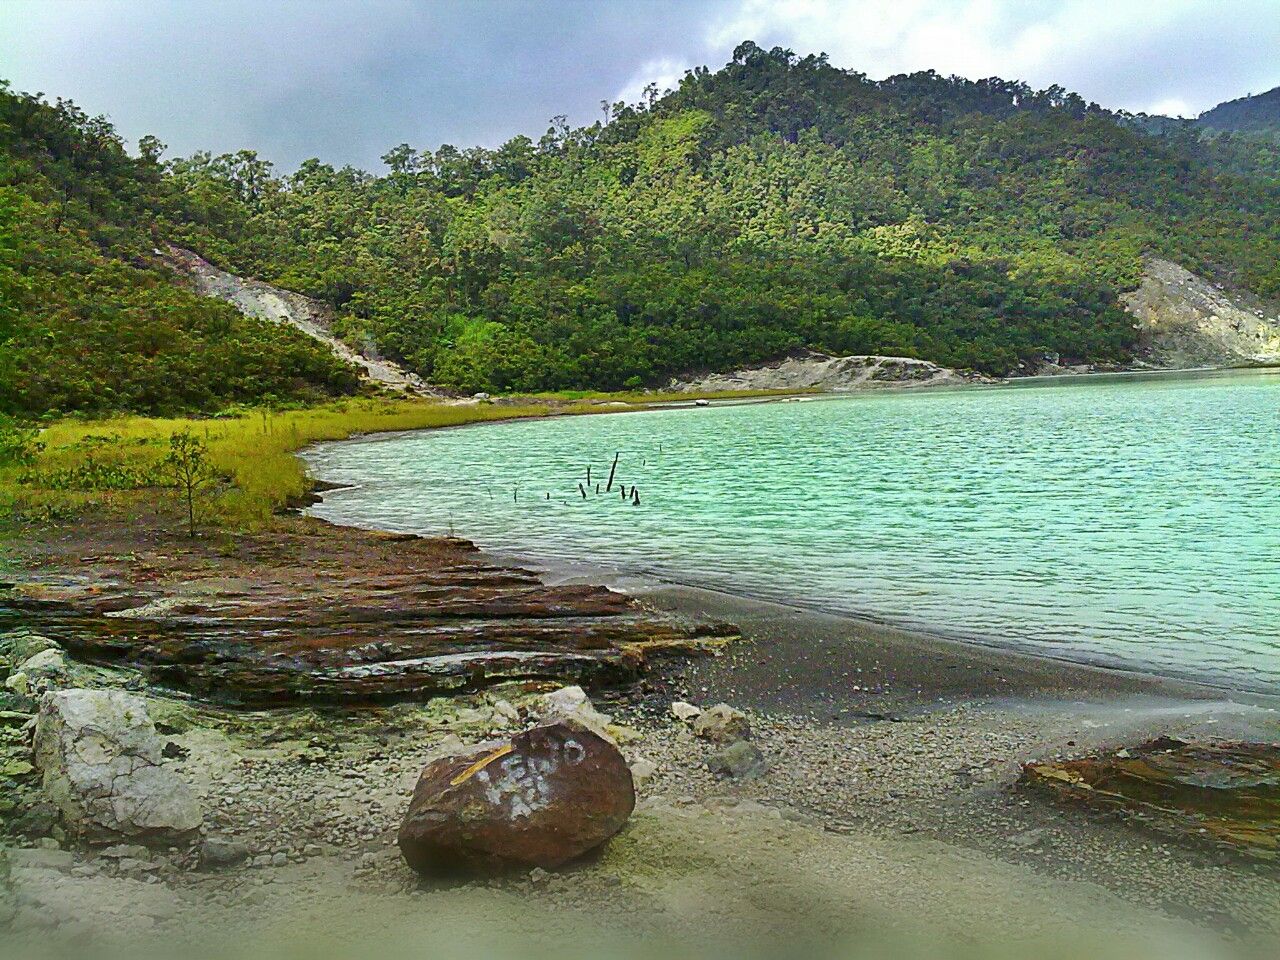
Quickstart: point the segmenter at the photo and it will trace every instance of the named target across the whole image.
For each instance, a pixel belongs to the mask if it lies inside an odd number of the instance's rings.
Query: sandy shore
[[[1280,872],[1235,861],[1203,845],[1170,843],[1135,824],[1063,808],[1015,786],[1022,766],[1028,761],[1115,749],[1157,736],[1259,740],[1280,740],[1280,701],[1273,697],[1235,693],[1156,676],[1122,672],[915,635],[850,619],[704,591],[658,587],[645,591],[645,600],[662,608],[730,618],[742,628],[745,641],[714,660],[695,662],[680,674],[669,692],[704,704],[725,700],[754,710],[759,733],[781,759],[762,780],[741,786],[745,795],[769,803],[792,803],[819,814],[823,823],[878,827],[931,838],[1025,865],[1054,878],[1088,881],[1184,916],[1280,931]],[[714,777],[694,777],[704,791],[714,789]]]
[[[747,643],[735,645],[726,656],[696,671],[713,695],[764,710],[778,709],[826,720],[935,708],[941,704],[1034,697],[1057,698],[1140,695],[1167,700],[1224,700],[1268,707],[1280,706],[1280,696],[1234,691],[1158,675],[1097,666],[988,645],[956,640],[861,619],[707,589],[632,579],[609,583],[659,609],[681,616],[724,620],[740,626]]]

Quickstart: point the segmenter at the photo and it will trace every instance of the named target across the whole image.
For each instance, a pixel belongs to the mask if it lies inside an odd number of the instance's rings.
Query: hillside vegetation
[[[557,122],[537,144],[518,136],[496,150],[389,151],[385,177],[311,161],[282,179],[251,153],[178,161],[170,171],[189,199],[185,241],[223,264],[326,299],[340,309],[348,337],[372,341],[437,383],[461,389],[515,390],[639,386],[681,371],[731,368],[806,346],[833,353],[894,353],[1001,375],[1049,350],[1075,360],[1124,360],[1133,346],[1133,324],[1119,307],[1119,292],[1137,285],[1143,253],[1154,253],[1267,296],[1280,293],[1280,187],[1276,149],[1235,138],[1202,141],[1194,130],[1176,129],[1158,137],[1059,88],[1040,92],[1000,79],[974,82],[926,73],[874,82],[811,57],[743,44],[724,70],[691,72],[670,95],[609,107],[609,122],[575,130]]]
[[[1223,103],[1199,116],[1198,123],[1214,130],[1228,132],[1253,132],[1280,135],[1280,86],[1264,93],[1245,97]]]
[[[1206,137],[1187,125],[1152,126],[1095,106],[1059,88],[1040,91],[1002,80],[971,81],[923,73],[875,82],[815,57],[745,43],[721,71],[692,70],[673,93],[649,92],[641,104],[605,104],[607,120],[576,130],[558,119],[538,142],[518,136],[496,149],[389,150],[385,176],[313,161],[282,177],[252,151],[160,162],[161,144],[147,139],[137,160],[126,157],[110,127],[63,107],[4,94],[0,250],[21,306],[7,321],[18,376],[33,389],[0,391],[0,404],[38,409],[180,409],[257,395],[349,391],[351,375],[307,343],[190,296],[148,265],[149,249],[161,238],[195,250],[218,266],[325,300],[337,310],[336,330],[354,345],[374,345],[438,385],[461,390],[520,391],[639,388],[681,372],[736,369],[804,346],[832,353],[890,353],[1003,375],[1052,351],[1067,361],[1124,361],[1136,335],[1119,297],[1139,282],[1144,255],[1155,254],[1268,298],[1280,293],[1280,149],[1272,139],[1237,134]],[[17,245],[14,224],[39,223],[39,243]],[[75,360],[70,342],[90,343],[89,360]]]
[[[0,81],[0,414],[29,416],[68,411],[173,413],[216,409],[231,403],[281,399],[314,399],[353,391],[358,382],[353,372],[304,335],[243,316],[233,308],[185,290],[151,253],[162,238],[176,187],[157,160],[157,144],[144,143],[141,158],[130,157],[111,126],[65,102],[50,105],[33,96],[15,95]]]

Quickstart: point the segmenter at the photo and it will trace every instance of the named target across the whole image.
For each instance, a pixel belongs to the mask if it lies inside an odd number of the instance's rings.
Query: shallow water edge
[[[992,652],[1005,652],[1005,637],[951,628],[936,617],[920,622],[842,606],[828,605],[815,596],[790,596],[783,592],[761,593],[744,588],[745,584],[690,575],[690,570],[655,569],[628,558],[586,563],[565,558],[563,551],[549,550],[533,536],[490,538],[476,535],[464,518],[457,532],[475,537],[489,553],[529,565],[532,556],[536,566],[557,576],[578,577],[644,592],[700,588],[712,595],[734,595],[746,601],[769,601],[794,610],[843,617],[852,629],[908,636],[916,645],[925,641],[955,643]],[[326,445],[306,451],[305,457],[318,477],[350,485],[347,489],[330,495],[311,512],[334,522],[420,533],[436,533],[417,516],[399,518],[408,522],[388,522],[385,516],[365,517],[361,508],[383,501],[397,491],[380,484],[378,478],[361,476],[359,463],[343,466],[351,449],[378,450],[381,457],[391,453],[383,444],[389,439],[415,437],[401,433],[394,438],[374,437]],[[1114,658],[1092,655],[1090,650],[1064,651],[1022,644],[1020,654],[1057,662],[1117,668],[1124,674],[1172,677],[1200,689],[1267,691],[1267,684],[1251,684],[1240,679],[1139,663],[1117,663]],[[1225,372],[1213,371],[1211,377],[1198,372],[1183,381],[1222,380]],[[631,418],[588,418],[613,421]],[[353,491],[357,495],[353,503],[347,500]],[[508,435],[503,445],[516,442]],[[521,437],[537,437],[526,430]],[[1166,374],[1160,377],[1166,383],[1171,382]],[[536,430],[540,424],[524,424]],[[492,447],[487,438],[481,446]],[[1226,379],[1237,374],[1225,371]]]

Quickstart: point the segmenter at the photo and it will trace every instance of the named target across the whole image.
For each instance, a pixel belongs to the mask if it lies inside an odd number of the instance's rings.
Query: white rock
[[[564,687],[543,696],[541,713],[544,720],[564,719],[574,721],[616,745],[616,735],[618,728],[612,727],[612,718],[597,711],[582,688],[576,685]]]
[[[694,723],[693,731],[695,736],[721,743],[736,741],[750,736],[749,725],[745,714],[725,703],[720,703],[701,713]]]
[[[157,735],[143,700],[119,690],[72,689],[44,694],[38,715],[34,741],[36,765],[42,771],[44,792],[59,809],[70,832],[90,841],[133,840],[146,843],[185,840],[201,826],[201,812],[191,788],[169,767],[162,765],[162,741]]]
[[[562,687],[552,692],[543,695],[541,699],[545,713],[570,714],[585,707],[591,707],[591,701],[581,686],[574,685]]]
[[[700,708],[684,701],[676,701],[671,704],[671,713],[679,720],[683,722],[688,722],[698,717],[703,712]]]
[[[653,762],[643,758],[639,758],[630,765],[633,780],[638,787],[651,779],[657,772],[657,766]]]

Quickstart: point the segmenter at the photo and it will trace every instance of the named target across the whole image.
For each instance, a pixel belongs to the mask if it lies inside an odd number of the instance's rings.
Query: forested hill
[[[1280,296],[1280,152],[1274,140],[1237,134],[1204,138],[1184,125],[1153,135],[1137,118],[1111,113],[1059,88],[1040,91],[1002,80],[970,81],[924,73],[873,81],[825,61],[745,43],[721,71],[692,70],[673,93],[650,91],[641,104],[606,104],[607,120],[576,130],[557,120],[537,143],[520,135],[497,149],[390,150],[384,176],[312,161],[282,177],[252,152],[159,162],[149,142],[128,183],[142,183],[138,224],[229,269],[329,301],[339,312],[339,330],[354,344],[372,343],[441,385],[468,391],[635,387],[684,371],[734,368],[806,346],[837,353],[888,353],[1002,374],[1049,351],[1067,360],[1123,361],[1133,347],[1133,320],[1119,308],[1120,292],[1137,284],[1145,255],[1158,255],[1265,297]],[[97,250],[124,248],[116,234],[91,240]]]
[[[1265,93],[1246,97],[1223,103],[1199,116],[1198,123],[1208,128],[1219,131],[1236,132],[1269,133],[1280,137],[1280,86]]]
[[[1001,374],[1046,351],[1071,359],[1123,360],[1132,346],[1133,324],[1118,306],[1118,292],[1137,283],[1143,254],[1156,253],[1220,280],[1234,280],[1264,296],[1280,293],[1280,193],[1276,147],[1230,138],[1202,142],[1192,129],[1156,136],[1057,87],[1042,92],[999,79],[973,82],[925,73],[874,82],[815,58],[743,44],[726,68],[691,72],[672,94],[609,108],[609,122],[575,130],[557,122],[538,143],[519,136],[497,149],[390,150],[384,177],[313,162],[279,180],[251,154],[177,162],[170,173],[199,202],[184,241],[226,265],[329,300],[340,307],[354,342],[370,338],[438,383],[467,390],[632,386],[660,381],[674,371],[738,367],[804,345],[832,352],[901,354]]]
[[[139,158],[130,157],[111,126],[65,102],[49,105],[36,97],[15,94],[0,80],[0,418],[75,411],[168,413],[218,409],[234,403],[258,403],[266,399],[314,399],[353,391],[359,382],[352,370],[306,336],[274,324],[248,319],[231,307],[188,291],[152,252],[168,233],[170,218],[183,219],[184,201],[156,157],[160,146],[148,139]]]

